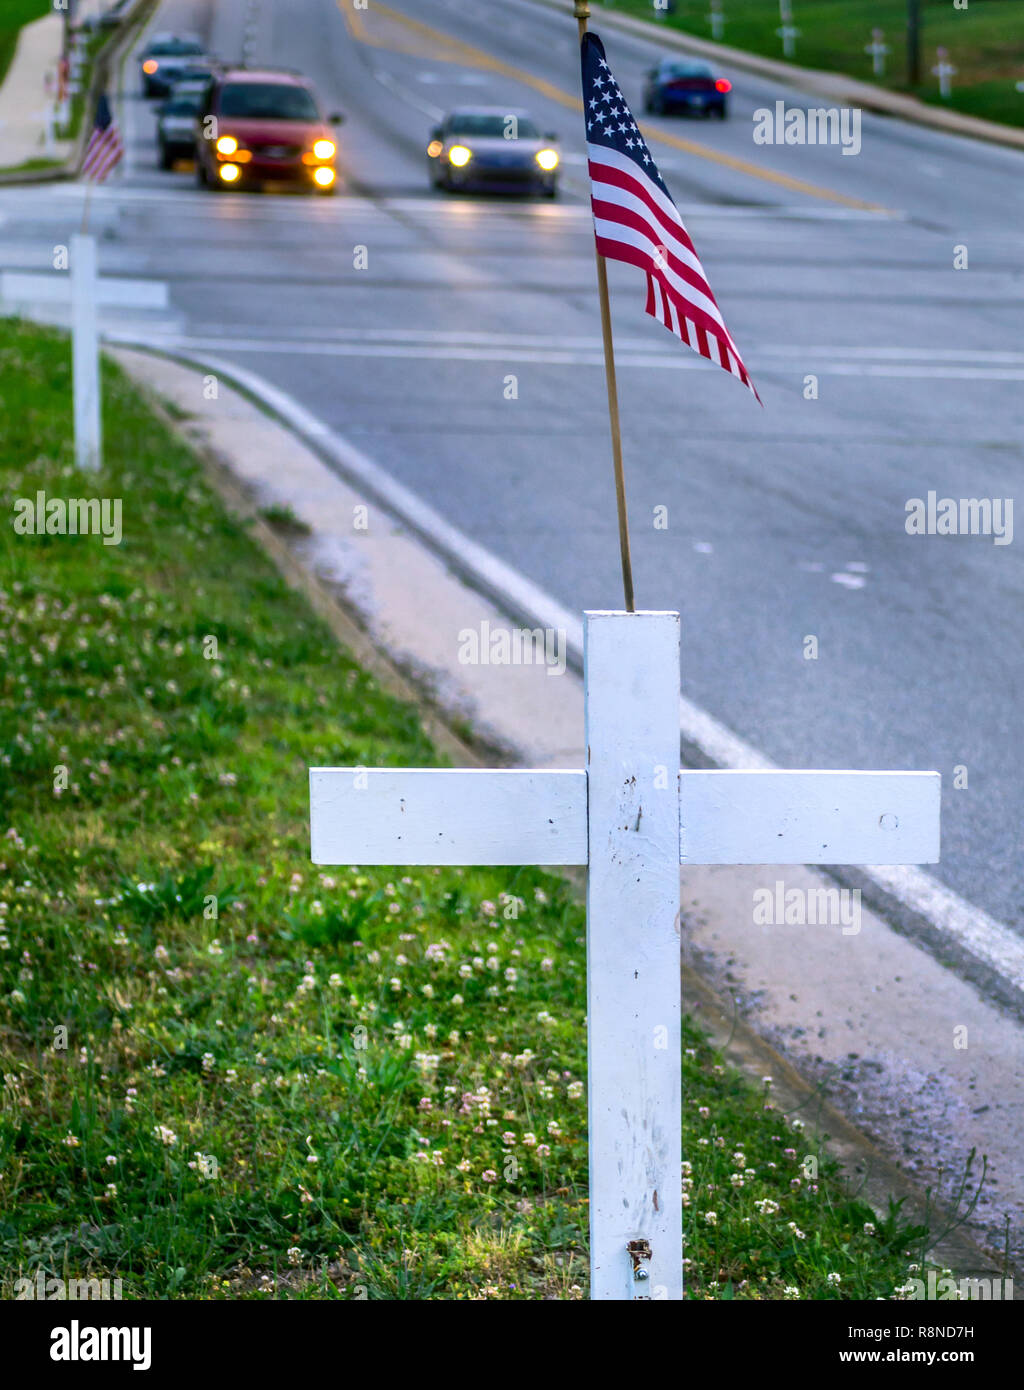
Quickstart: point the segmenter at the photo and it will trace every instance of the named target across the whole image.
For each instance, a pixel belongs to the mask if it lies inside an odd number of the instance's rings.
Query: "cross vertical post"
[[[99,470],[101,458],[101,425],[97,302],[97,249],[95,237],[76,233],[71,239],[71,294],[74,432],[76,466],[86,471]]]
[[[682,1299],[682,1266],[680,1043],[681,1035],[679,905],[679,614],[592,612],[585,617],[585,689],[588,807],[587,967],[588,1000],[588,1089],[592,1298],[596,1300]]]

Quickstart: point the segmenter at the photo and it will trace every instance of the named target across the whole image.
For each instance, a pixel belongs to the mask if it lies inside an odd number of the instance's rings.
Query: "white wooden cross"
[[[885,58],[891,51],[890,47],[884,41],[884,30],[875,27],[872,31],[872,42],[865,47],[865,52],[872,57],[873,75],[878,76],[883,76],[885,71]]]
[[[73,384],[73,408],[76,466],[86,471],[100,468],[102,456],[98,310],[100,304],[166,309],[168,301],[166,282],[98,277],[96,238],[76,233],[71,239],[69,251],[70,278],[63,273],[0,272],[0,299],[6,308],[34,308],[41,304],[71,304]]]
[[[821,771],[679,771],[679,614],[589,612],[584,622],[585,771],[310,768],[311,857],[321,865],[587,865],[588,1094],[591,1296],[599,1301],[682,1298],[680,917],[679,864],[913,864],[938,860],[940,776],[936,773]]]
[[[787,23],[776,30],[776,34],[782,38],[783,42],[783,52],[785,57],[789,58],[795,56],[795,39],[801,34],[800,30],[791,24]]]
[[[941,97],[947,99],[951,96],[952,88],[951,78],[959,71],[954,65],[948,62],[948,50],[943,47],[938,47],[936,51],[938,62],[931,72],[939,78],[939,89]]]
[[[725,17],[722,7],[722,0],[710,0],[710,12],[707,17],[710,23],[713,40],[719,41],[723,38],[725,23]]]

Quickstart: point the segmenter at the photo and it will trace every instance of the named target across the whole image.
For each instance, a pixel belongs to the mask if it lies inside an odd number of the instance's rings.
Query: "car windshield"
[[[149,52],[154,56],[182,56],[201,55],[204,51],[201,43],[185,40],[175,40],[157,41],[150,47]]]
[[[696,63],[667,63],[662,66],[661,73],[662,77],[671,79],[689,77],[710,77],[713,73],[707,65]]]
[[[194,115],[199,111],[201,104],[201,97],[199,93],[176,97],[164,105],[162,114],[166,116],[181,116]]]
[[[220,115],[229,117],[302,121],[316,121],[318,117],[316,105],[309,91],[302,86],[279,83],[253,83],[231,83],[222,89],[220,101]]]
[[[535,139],[540,138],[540,133],[534,122],[528,117],[484,114],[469,114],[452,116],[448,130],[454,135],[483,138],[492,137]]]

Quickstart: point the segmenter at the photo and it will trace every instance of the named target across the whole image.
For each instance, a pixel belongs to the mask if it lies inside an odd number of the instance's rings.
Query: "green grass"
[[[913,89],[906,82],[906,0],[792,0],[793,23],[800,31],[793,61],[803,66],[845,72],[974,115],[1014,125],[1024,125],[1024,93],[1015,91],[1015,83],[1024,79],[1024,6],[1017,0],[969,0],[968,9],[954,10],[952,0],[921,0],[921,84]],[[726,23],[722,43],[778,59],[783,59],[778,0],[722,0]],[[675,12],[660,22],[710,40],[709,0],[676,0]],[[931,73],[938,46],[944,46],[957,69],[950,102],[940,101],[936,79]],[[870,58],[864,51],[874,28],[881,28],[891,49],[884,79],[874,78]],[[594,0],[595,27],[599,27],[601,6],[649,18],[654,14],[650,0]]]
[[[21,1276],[122,1278],[125,1298],[581,1298],[587,1288],[584,913],[565,880],[533,869],[317,870],[308,862],[308,765],[437,765],[416,716],[356,667],[209,490],[197,459],[162,426],[116,367],[105,364],[106,471],[85,479],[72,469],[68,344],[58,333],[0,320],[0,840],[0,1296]],[[770,1081],[746,1082],[687,1021],[683,1081],[689,1298],[888,1298],[922,1256],[925,1234],[850,1197],[806,1130],[774,1108]],[[121,498],[123,540],[15,533],[15,499]]]
[[[0,10],[0,83],[5,76],[16,49],[20,31],[25,25],[38,19],[52,11],[51,0],[3,0],[2,12]]]

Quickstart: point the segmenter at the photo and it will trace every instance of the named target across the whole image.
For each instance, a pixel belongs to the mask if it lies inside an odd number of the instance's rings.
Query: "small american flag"
[[[607,62],[604,47],[596,34],[588,32],[582,38],[582,78],[592,205],[598,253],[606,258],[637,266],[647,273],[647,311],[691,348],[740,379],[761,401],[728,331],[689,236]]]
[[[121,159],[124,151],[120,135],[105,93],[101,93],[98,99],[94,124],[86,150],[82,168],[82,176],[87,180],[102,182]]]

